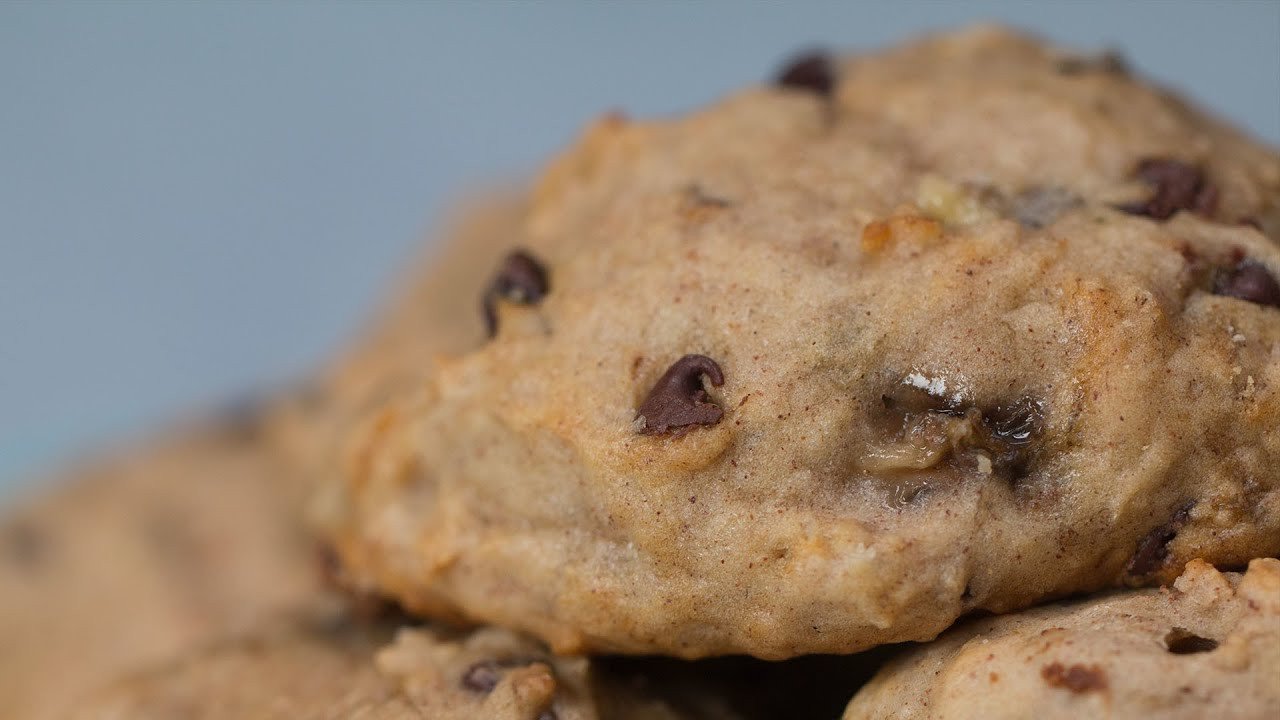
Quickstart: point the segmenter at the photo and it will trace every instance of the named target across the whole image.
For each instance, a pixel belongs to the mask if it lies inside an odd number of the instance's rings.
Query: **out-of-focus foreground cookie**
[[[464,632],[378,623],[356,624],[335,615],[329,619],[286,622],[260,632],[225,641],[173,663],[118,682],[81,703],[69,720],[220,720],[227,718],[310,720],[353,718],[372,720],[756,720],[780,717],[831,717],[841,677],[857,664],[832,658],[793,666],[719,662],[692,664],[655,659],[639,661],[556,657],[535,641],[493,628]]]
[[[1191,558],[1233,565],[1280,551],[1280,156],[1103,59],[1083,58],[1003,30],[980,27],[841,62],[812,58],[783,75],[777,87],[750,90],[683,119],[648,123],[607,116],[540,179],[519,243],[495,268],[482,298],[494,337],[480,347],[421,367],[339,432],[343,454],[316,514],[354,579],[393,595],[414,613],[498,624],[534,633],[562,652],[662,653],[690,658],[739,652],[771,659],[932,638],[970,610],[1008,612],[1053,597],[1115,585],[1167,582]]]
[[[59,716],[86,692],[126,672],[190,650],[221,635],[250,627],[277,613],[313,605],[324,598],[313,547],[301,530],[295,489],[282,484],[274,457],[262,449],[248,426],[213,424],[161,439],[153,447],[128,452],[61,481],[53,493],[6,512],[0,528],[0,717],[40,720]]]
[[[1039,718],[1194,719],[1205,718],[1251,720],[1280,717],[1280,561],[1273,559],[1254,560],[1245,574],[1220,573],[1205,563],[1193,560],[1171,588],[1125,592],[967,623],[891,662],[857,695],[844,716],[846,720],[935,720]]]

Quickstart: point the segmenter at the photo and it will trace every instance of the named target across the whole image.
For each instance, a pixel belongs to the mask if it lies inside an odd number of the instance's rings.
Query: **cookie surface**
[[[10,510],[0,522],[0,670],[0,717],[33,720],[58,717],[85,693],[117,676],[189,650],[214,638],[277,613],[316,603],[322,595],[312,544],[304,538],[294,491],[282,485],[273,458],[239,428],[218,425],[175,434],[148,448],[131,451],[64,478],[53,492]]]
[[[1171,588],[1122,592],[1092,599],[1043,607],[1017,614],[969,622],[891,662],[852,700],[844,720],[1000,718],[1263,718],[1280,716],[1280,569],[1276,559],[1253,560],[1246,574],[1220,573],[1205,563],[1193,561]]]
[[[648,123],[607,116],[542,176],[526,221],[523,250],[538,266],[510,257],[491,271],[496,335],[482,346],[426,366],[342,435],[342,457],[320,519],[350,572],[420,614],[495,623],[531,632],[563,652],[664,653],[688,658],[731,653],[777,658],[933,638],[962,614],[979,609],[1005,612],[1068,593],[1165,581],[1194,556],[1234,565],[1280,551],[1280,252],[1273,234],[1280,193],[1280,156],[1109,64],[1079,58],[1002,30],[981,28],[831,64],[831,83],[810,68],[774,88],[750,90],[684,119]]]
[[[226,718],[289,718],[293,720],[332,718],[471,720],[755,720],[780,716],[765,704],[741,702],[771,690],[784,694],[804,687],[797,674],[777,667],[679,664],[660,660],[616,662],[552,656],[539,643],[493,627],[464,633],[424,627],[397,627],[392,623],[355,624],[335,616],[328,619],[293,620],[214,645],[166,666],[122,680],[78,704],[71,720],[126,718],[141,720],[210,720]],[[831,713],[805,714],[814,706],[803,696],[787,702],[805,717],[829,717]],[[748,676],[758,683],[757,689],[740,684]]]

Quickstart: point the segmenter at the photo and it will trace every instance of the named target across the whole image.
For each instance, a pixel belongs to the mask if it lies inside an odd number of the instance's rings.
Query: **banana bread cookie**
[[[33,720],[58,717],[84,693],[126,672],[161,661],[277,613],[326,602],[312,542],[305,538],[295,492],[280,479],[276,460],[261,447],[249,417],[234,423],[213,423],[158,439],[155,446],[134,450],[89,466],[58,483],[57,489],[5,511],[0,528],[0,717]]]
[[[72,719],[193,720],[231,718],[288,718],[292,720],[331,718],[455,720],[759,720],[784,716],[833,717],[828,689],[841,687],[839,671],[848,674],[850,663],[834,659],[794,665],[719,661],[695,664],[657,659],[634,661],[553,656],[539,643],[504,630],[484,628],[469,632],[426,627],[397,627],[394,622],[357,623],[342,614],[281,622],[268,628],[220,643],[175,662],[119,681],[79,703]],[[780,697],[795,714],[781,712]]]
[[[1254,560],[1245,574],[1220,573],[1204,562],[1192,561],[1171,588],[1131,591],[970,622],[892,661],[854,698],[844,720],[924,720],[1043,718],[1047,720],[1103,717],[1119,719],[1256,719],[1280,717],[1280,560]]]
[[[1192,557],[1233,565],[1280,552],[1280,156],[1105,59],[1076,56],[1002,29],[981,27],[866,56],[803,59],[772,86],[748,90],[685,118],[644,123],[609,114],[545,172],[533,194],[523,229],[479,296],[493,336],[482,345],[429,363],[414,356],[415,372],[339,433],[341,455],[316,514],[351,575],[423,615],[496,624],[531,632],[560,652],[661,653],[690,658],[738,652],[771,659],[932,638],[970,610],[1007,612],[1055,597],[1109,586],[1166,583]]]

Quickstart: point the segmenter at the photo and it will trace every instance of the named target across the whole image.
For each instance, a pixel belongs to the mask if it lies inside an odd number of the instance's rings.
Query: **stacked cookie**
[[[326,579],[292,582],[272,600],[236,598],[191,611],[202,623],[159,644],[170,654],[200,645],[195,654],[48,712],[90,717],[756,718],[844,717],[1271,717],[1280,712],[1280,213],[1280,155],[1135,78],[1113,57],[1079,57],[997,28],[979,28],[843,60],[802,57],[777,79],[681,119],[644,123],[609,114],[545,171],[531,192],[482,208],[362,343],[307,389],[272,404],[236,452],[257,454],[257,492],[280,507],[255,561],[277,563],[280,579],[314,565],[292,520],[305,495],[308,522],[328,552]],[[160,651],[119,656],[118,672],[152,660]],[[115,628],[162,628],[122,611]],[[100,664],[75,689],[87,690],[110,673]],[[109,578],[112,593],[142,586],[132,578]],[[226,567],[195,573],[210,585]],[[169,590],[192,585],[179,571]]]

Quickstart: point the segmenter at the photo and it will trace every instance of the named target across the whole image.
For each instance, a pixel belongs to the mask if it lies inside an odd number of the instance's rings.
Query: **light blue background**
[[[1273,143],[1280,143],[1280,2],[864,3],[376,3],[368,4],[79,2],[53,5],[0,2],[0,491],[87,450],[151,429],[182,412],[295,378],[347,338],[453,197],[483,180],[528,171],[569,140],[587,119],[610,107],[641,115],[679,112],[770,75],[781,57],[810,45],[870,49],[917,31],[994,17],[1088,49],[1119,46],[1142,72],[1186,92]]]

